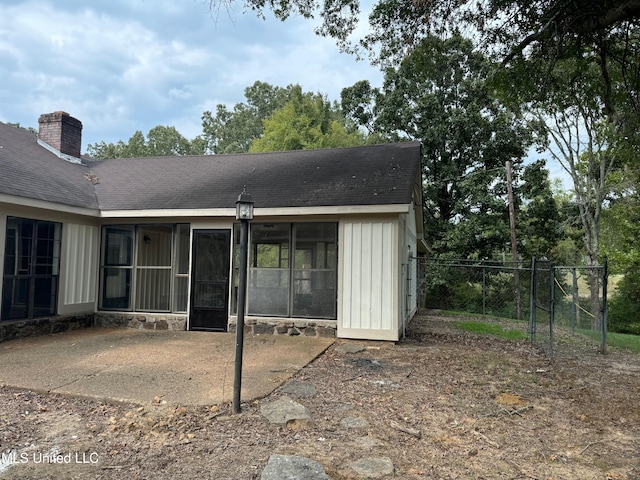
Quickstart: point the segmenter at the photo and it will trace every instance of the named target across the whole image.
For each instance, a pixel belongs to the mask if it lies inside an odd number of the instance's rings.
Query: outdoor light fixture
[[[234,387],[233,398],[233,409],[234,413],[240,413],[241,409],[241,386],[244,333],[244,320],[247,286],[248,252],[248,237],[249,223],[253,218],[253,201],[251,196],[246,191],[246,185],[236,201],[236,219],[241,221],[240,230],[240,245],[239,282],[237,298],[236,342],[235,357]]]
[[[245,186],[242,193],[240,194],[236,203],[236,220],[253,220],[253,206],[254,204],[251,195],[246,192],[246,186]]]

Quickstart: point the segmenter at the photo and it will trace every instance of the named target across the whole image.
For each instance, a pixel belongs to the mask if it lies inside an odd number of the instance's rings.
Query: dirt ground
[[[0,479],[258,479],[271,453],[302,455],[319,461],[333,480],[364,478],[353,470],[353,462],[366,457],[388,457],[394,463],[394,479],[640,479],[640,355],[613,351],[603,357],[590,349],[551,361],[525,343],[462,332],[453,325],[457,318],[427,315],[414,318],[407,338],[400,343],[354,342],[367,348],[356,354],[338,352],[342,339],[292,378],[315,386],[317,395],[294,399],[310,408],[314,422],[293,428],[270,425],[260,414],[260,406],[284,395],[279,389],[269,396],[244,406],[241,414],[232,416],[230,404],[195,407],[154,403],[142,405],[116,404],[0,388]],[[366,419],[368,427],[346,426],[344,418]]]

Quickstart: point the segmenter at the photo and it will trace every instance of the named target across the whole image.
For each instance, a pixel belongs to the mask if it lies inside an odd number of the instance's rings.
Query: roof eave
[[[261,208],[256,207],[254,211],[254,218],[280,216],[323,215],[383,214],[398,214],[410,212],[411,204],[389,204],[387,205],[362,205],[330,206],[290,207]],[[235,208],[212,208],[210,209],[160,209],[138,210],[104,210],[100,212],[100,218],[129,218],[190,217],[230,217],[235,219]]]
[[[100,217],[100,210],[89,208],[58,203],[46,200],[41,200],[5,194],[0,193],[0,203],[4,203],[12,205],[35,208],[57,212],[66,213],[92,217]]]

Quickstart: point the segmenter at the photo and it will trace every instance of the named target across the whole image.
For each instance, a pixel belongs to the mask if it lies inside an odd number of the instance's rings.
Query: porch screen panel
[[[12,217],[8,217],[5,238],[5,249],[2,306],[0,316],[3,320],[48,316],[56,314],[59,275],[61,234],[62,227],[60,223]]]
[[[136,272],[136,308],[141,311],[169,311],[171,295],[171,259],[173,230],[171,226],[147,226],[138,228],[137,245],[138,256]]]
[[[336,298],[337,278],[336,274],[337,260],[337,225],[333,223],[294,224],[294,233],[295,251],[293,275],[293,309],[292,316],[297,317],[328,318],[336,318]]]
[[[175,263],[174,286],[174,311],[179,312],[187,312],[189,269],[190,235],[190,224],[179,224],[176,226],[175,239]]]
[[[134,232],[133,227],[105,227],[104,242],[104,261],[102,285],[102,307],[106,309],[116,309],[131,310],[131,297],[130,293],[133,265],[133,242]]]
[[[101,265],[102,277],[100,307],[104,309],[156,312],[186,312],[189,280],[190,224],[151,224],[149,225],[113,225],[103,227],[102,263]]]
[[[290,273],[289,262],[290,224],[254,224],[251,229],[251,266],[249,270],[248,315],[289,316],[289,295]]]

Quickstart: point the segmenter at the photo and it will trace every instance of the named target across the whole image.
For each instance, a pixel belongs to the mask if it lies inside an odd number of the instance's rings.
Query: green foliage
[[[191,141],[182,136],[174,127],[166,126],[156,126],[149,131],[146,138],[141,131],[136,131],[127,143],[119,141],[115,144],[102,142],[94,144],[89,144],[87,148],[87,154],[96,159],[130,158],[137,157],[194,155],[203,154],[205,146],[201,138],[197,137]]]
[[[253,85],[245,89],[245,102],[237,103],[230,112],[226,106],[221,104],[217,105],[215,116],[209,111],[205,111],[202,116],[203,135],[208,151],[216,154],[231,153],[243,153],[248,152],[254,140],[263,135],[264,127],[263,121],[277,110],[282,108],[289,100],[294,89],[300,89],[299,85],[290,85],[286,87],[277,87],[264,82],[256,81]]]
[[[522,176],[522,184],[519,188],[522,204],[517,210],[516,227],[519,243],[518,247],[519,253],[523,258],[528,259],[534,256],[538,258],[548,258],[552,259],[559,244],[565,237],[562,226],[562,220],[556,201],[553,196],[548,171],[543,160],[539,160],[526,166]]]
[[[293,15],[321,20],[315,31],[320,35],[334,38],[343,50],[361,55],[365,51],[374,61],[386,66],[399,64],[431,34],[445,39],[460,31],[473,31],[480,45],[506,67],[501,70],[514,85],[524,85],[530,94],[536,96],[545,91],[545,79],[555,68],[559,61],[569,58],[585,58],[585,52],[598,52],[595,56],[602,66],[602,77],[606,79],[608,65],[617,64],[627,73],[624,89],[632,100],[637,100],[638,71],[631,68],[638,45],[640,7],[637,0],[624,2],[595,0],[481,0],[474,2],[395,0],[379,0],[374,3],[363,38],[352,38],[360,22],[361,6],[370,6],[357,0],[242,0],[245,6],[263,16],[269,10],[282,21]],[[210,7],[214,10],[227,5],[229,0],[210,0]]]
[[[386,70],[384,86],[381,90],[371,88],[367,82],[360,82],[342,91],[342,106],[347,117],[370,131],[375,131],[392,140],[409,139],[422,141],[424,158],[423,166],[425,226],[425,239],[437,255],[452,251],[460,258],[489,258],[509,244],[509,226],[504,167],[506,161],[511,161],[517,173],[527,149],[533,141],[533,126],[523,119],[518,110],[502,103],[488,81],[494,66],[485,56],[475,50],[471,41],[456,35],[444,40],[431,35],[422,40],[398,67]]]
[[[335,103],[331,103],[321,94],[302,91],[301,85],[292,85],[282,88],[262,82],[256,82],[245,90],[246,101],[235,105],[231,111],[224,105],[217,106],[215,115],[208,111],[203,113],[203,135],[208,151],[218,154],[326,148],[360,145],[370,141],[357,129],[353,123],[348,121]]]
[[[640,264],[637,264],[633,267],[629,267],[622,280],[618,283],[615,291],[608,303],[608,330],[613,332],[640,335]]]
[[[300,87],[296,86],[292,91],[290,100],[280,109],[274,112],[264,120],[264,133],[253,141],[250,151],[255,152],[294,150],[345,147],[365,144],[365,136],[355,128],[347,131],[344,119],[336,104],[332,104],[319,94],[303,93]]]

